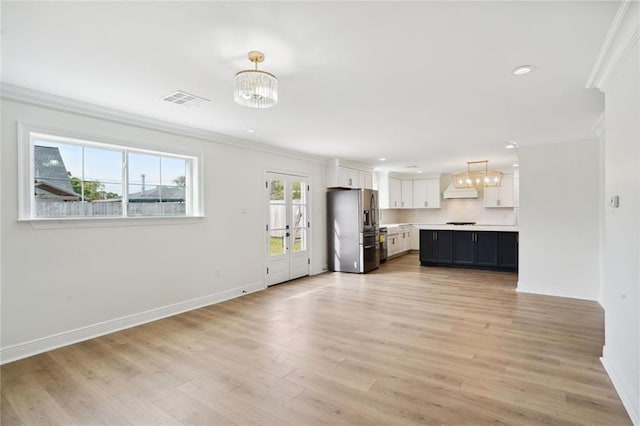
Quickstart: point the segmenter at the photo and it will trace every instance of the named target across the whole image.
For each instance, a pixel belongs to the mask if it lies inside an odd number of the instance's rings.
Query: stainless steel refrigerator
[[[358,273],[365,273],[379,267],[379,219],[378,196],[377,191],[368,189],[341,189],[327,192],[328,256],[328,267],[330,271]]]

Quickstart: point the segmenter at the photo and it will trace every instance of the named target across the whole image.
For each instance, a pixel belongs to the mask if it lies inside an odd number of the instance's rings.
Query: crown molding
[[[603,42],[598,56],[586,84],[586,88],[597,88],[603,92],[607,83],[617,72],[640,38],[640,6],[638,2],[633,0],[624,0],[620,5]]]
[[[3,99],[75,114],[91,118],[95,118],[119,124],[123,124],[195,139],[211,143],[216,143],[252,151],[279,155],[320,164],[326,164],[326,157],[315,156],[297,151],[265,145],[260,143],[205,130],[164,121],[127,112],[80,101],[56,95],[2,82],[0,86],[0,97]]]

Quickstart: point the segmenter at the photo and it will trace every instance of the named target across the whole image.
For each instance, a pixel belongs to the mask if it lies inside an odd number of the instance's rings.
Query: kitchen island
[[[518,267],[518,236],[517,227],[513,226],[479,225],[444,225],[436,226],[420,227],[420,261],[422,266],[447,266],[494,270],[517,271]]]
[[[420,250],[420,263],[424,266],[442,266],[481,269],[509,271],[518,271],[518,226],[512,225],[495,225],[485,224],[463,225],[437,224],[414,224],[402,223],[382,225],[387,227],[392,234],[394,228],[405,230],[410,226],[413,230],[413,234],[419,233],[419,239],[412,248]]]

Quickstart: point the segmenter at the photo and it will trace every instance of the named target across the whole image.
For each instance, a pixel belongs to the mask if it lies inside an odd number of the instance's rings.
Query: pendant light
[[[255,64],[255,69],[239,71],[235,76],[234,101],[240,105],[252,108],[264,109],[274,106],[278,101],[278,82],[276,77],[272,74],[266,71],[258,70],[258,64],[264,61],[265,56],[262,52],[256,51],[252,51],[248,53],[248,59]]]
[[[503,173],[498,171],[493,171],[488,169],[488,160],[482,160],[480,161],[473,161],[467,162],[467,171],[453,175],[453,182],[456,188],[475,188],[477,189],[485,187],[499,187],[501,184]],[[480,165],[485,165],[483,170]],[[476,170],[471,170],[473,166]],[[481,168],[477,168],[479,164]]]

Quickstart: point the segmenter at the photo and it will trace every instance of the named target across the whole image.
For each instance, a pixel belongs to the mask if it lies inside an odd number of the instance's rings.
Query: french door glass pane
[[[284,202],[285,198],[284,185],[284,181],[279,179],[272,179],[270,183],[270,201],[280,201]]]
[[[306,227],[307,222],[306,217],[306,206],[302,205],[292,205],[292,228]]]
[[[286,240],[285,242],[286,234],[286,230],[277,230],[275,231],[270,231],[269,235],[270,241],[270,247],[269,251],[271,256],[285,254],[285,248]]]
[[[293,252],[305,251],[307,248],[307,228],[293,228]]]
[[[293,203],[297,203],[304,204],[306,203],[306,191],[304,190],[306,186],[305,182],[301,181],[294,181],[292,184],[291,193],[292,197],[291,198]]]
[[[269,209],[270,207],[270,220],[269,229],[271,230],[284,229],[286,226],[286,206],[283,204],[270,204]]]

